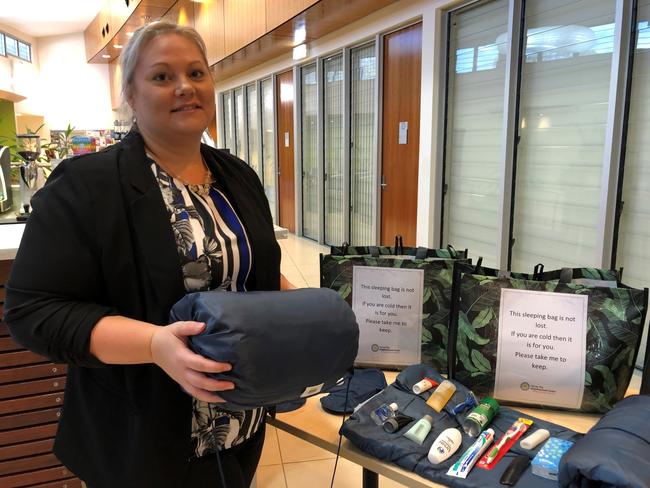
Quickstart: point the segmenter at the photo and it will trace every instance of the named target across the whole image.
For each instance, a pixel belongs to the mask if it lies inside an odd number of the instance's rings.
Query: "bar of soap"
[[[533,449],[550,437],[550,432],[545,429],[538,429],[520,442],[520,446],[524,449],[531,450]]]

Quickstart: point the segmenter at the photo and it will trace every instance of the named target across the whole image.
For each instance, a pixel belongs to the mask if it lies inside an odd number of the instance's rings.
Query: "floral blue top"
[[[187,292],[221,289],[238,292],[246,292],[246,281],[251,271],[251,252],[246,230],[226,196],[216,183],[212,184],[208,194],[202,195],[171,176],[151,160],[151,168],[158,182],[168,213],[182,266],[185,288]],[[228,412],[220,409],[218,404],[213,404],[193,399],[192,437],[196,447],[195,451],[197,456],[235,446],[250,438],[262,424],[265,413],[263,408],[247,411]]]

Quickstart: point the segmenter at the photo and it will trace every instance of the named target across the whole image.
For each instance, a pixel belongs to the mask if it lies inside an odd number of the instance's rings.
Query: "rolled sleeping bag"
[[[233,382],[236,389],[217,392],[226,402],[219,407],[232,410],[241,410],[274,405],[314,395],[333,386],[351,370],[358,351],[359,330],[355,316],[350,307],[335,290],[306,288],[288,291],[232,292],[216,290],[188,294],[174,305],[170,314],[170,323],[189,320],[203,322],[207,325],[201,334],[189,337],[189,347],[195,352],[215,361],[228,362],[233,366],[231,371],[210,375],[214,378]]]

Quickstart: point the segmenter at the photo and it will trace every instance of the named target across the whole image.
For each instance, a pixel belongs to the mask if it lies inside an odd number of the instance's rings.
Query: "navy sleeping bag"
[[[189,346],[193,351],[210,359],[232,364],[232,371],[211,375],[217,379],[231,381],[235,384],[235,389],[218,393],[227,402],[219,405],[226,409],[239,410],[268,406],[314,395],[335,385],[352,367],[357,354],[359,331],[355,316],[348,304],[334,290],[308,288],[288,291],[233,292],[209,291],[188,294],[173,306],[169,322],[192,320],[207,323],[203,333],[189,338]]]
[[[611,488],[615,487],[638,488],[650,488],[650,396],[642,395],[629,397],[619,402],[581,439],[565,454],[560,464],[559,477],[561,486],[573,488]]]

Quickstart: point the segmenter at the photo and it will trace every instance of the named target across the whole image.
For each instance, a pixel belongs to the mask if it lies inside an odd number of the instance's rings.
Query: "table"
[[[275,427],[331,452],[336,453],[339,440],[338,430],[341,426],[342,418],[325,412],[320,405],[319,396],[314,396],[307,399],[306,404],[301,408],[292,412],[278,413],[275,419],[269,419],[268,422]],[[359,465],[363,468],[363,488],[376,488],[378,484],[378,474],[413,488],[428,488],[445,486],[433,482],[393,464],[382,461],[367,454],[358,449],[348,440],[343,438],[340,451],[340,456]],[[543,410],[531,408],[520,408],[521,412],[549,421],[566,426],[578,432],[585,433],[597,422],[600,416],[596,414],[581,414],[569,412]],[[629,395],[638,393],[640,382],[640,373],[636,372],[627,393]],[[390,385],[395,379],[397,373],[385,371],[386,380]]]

